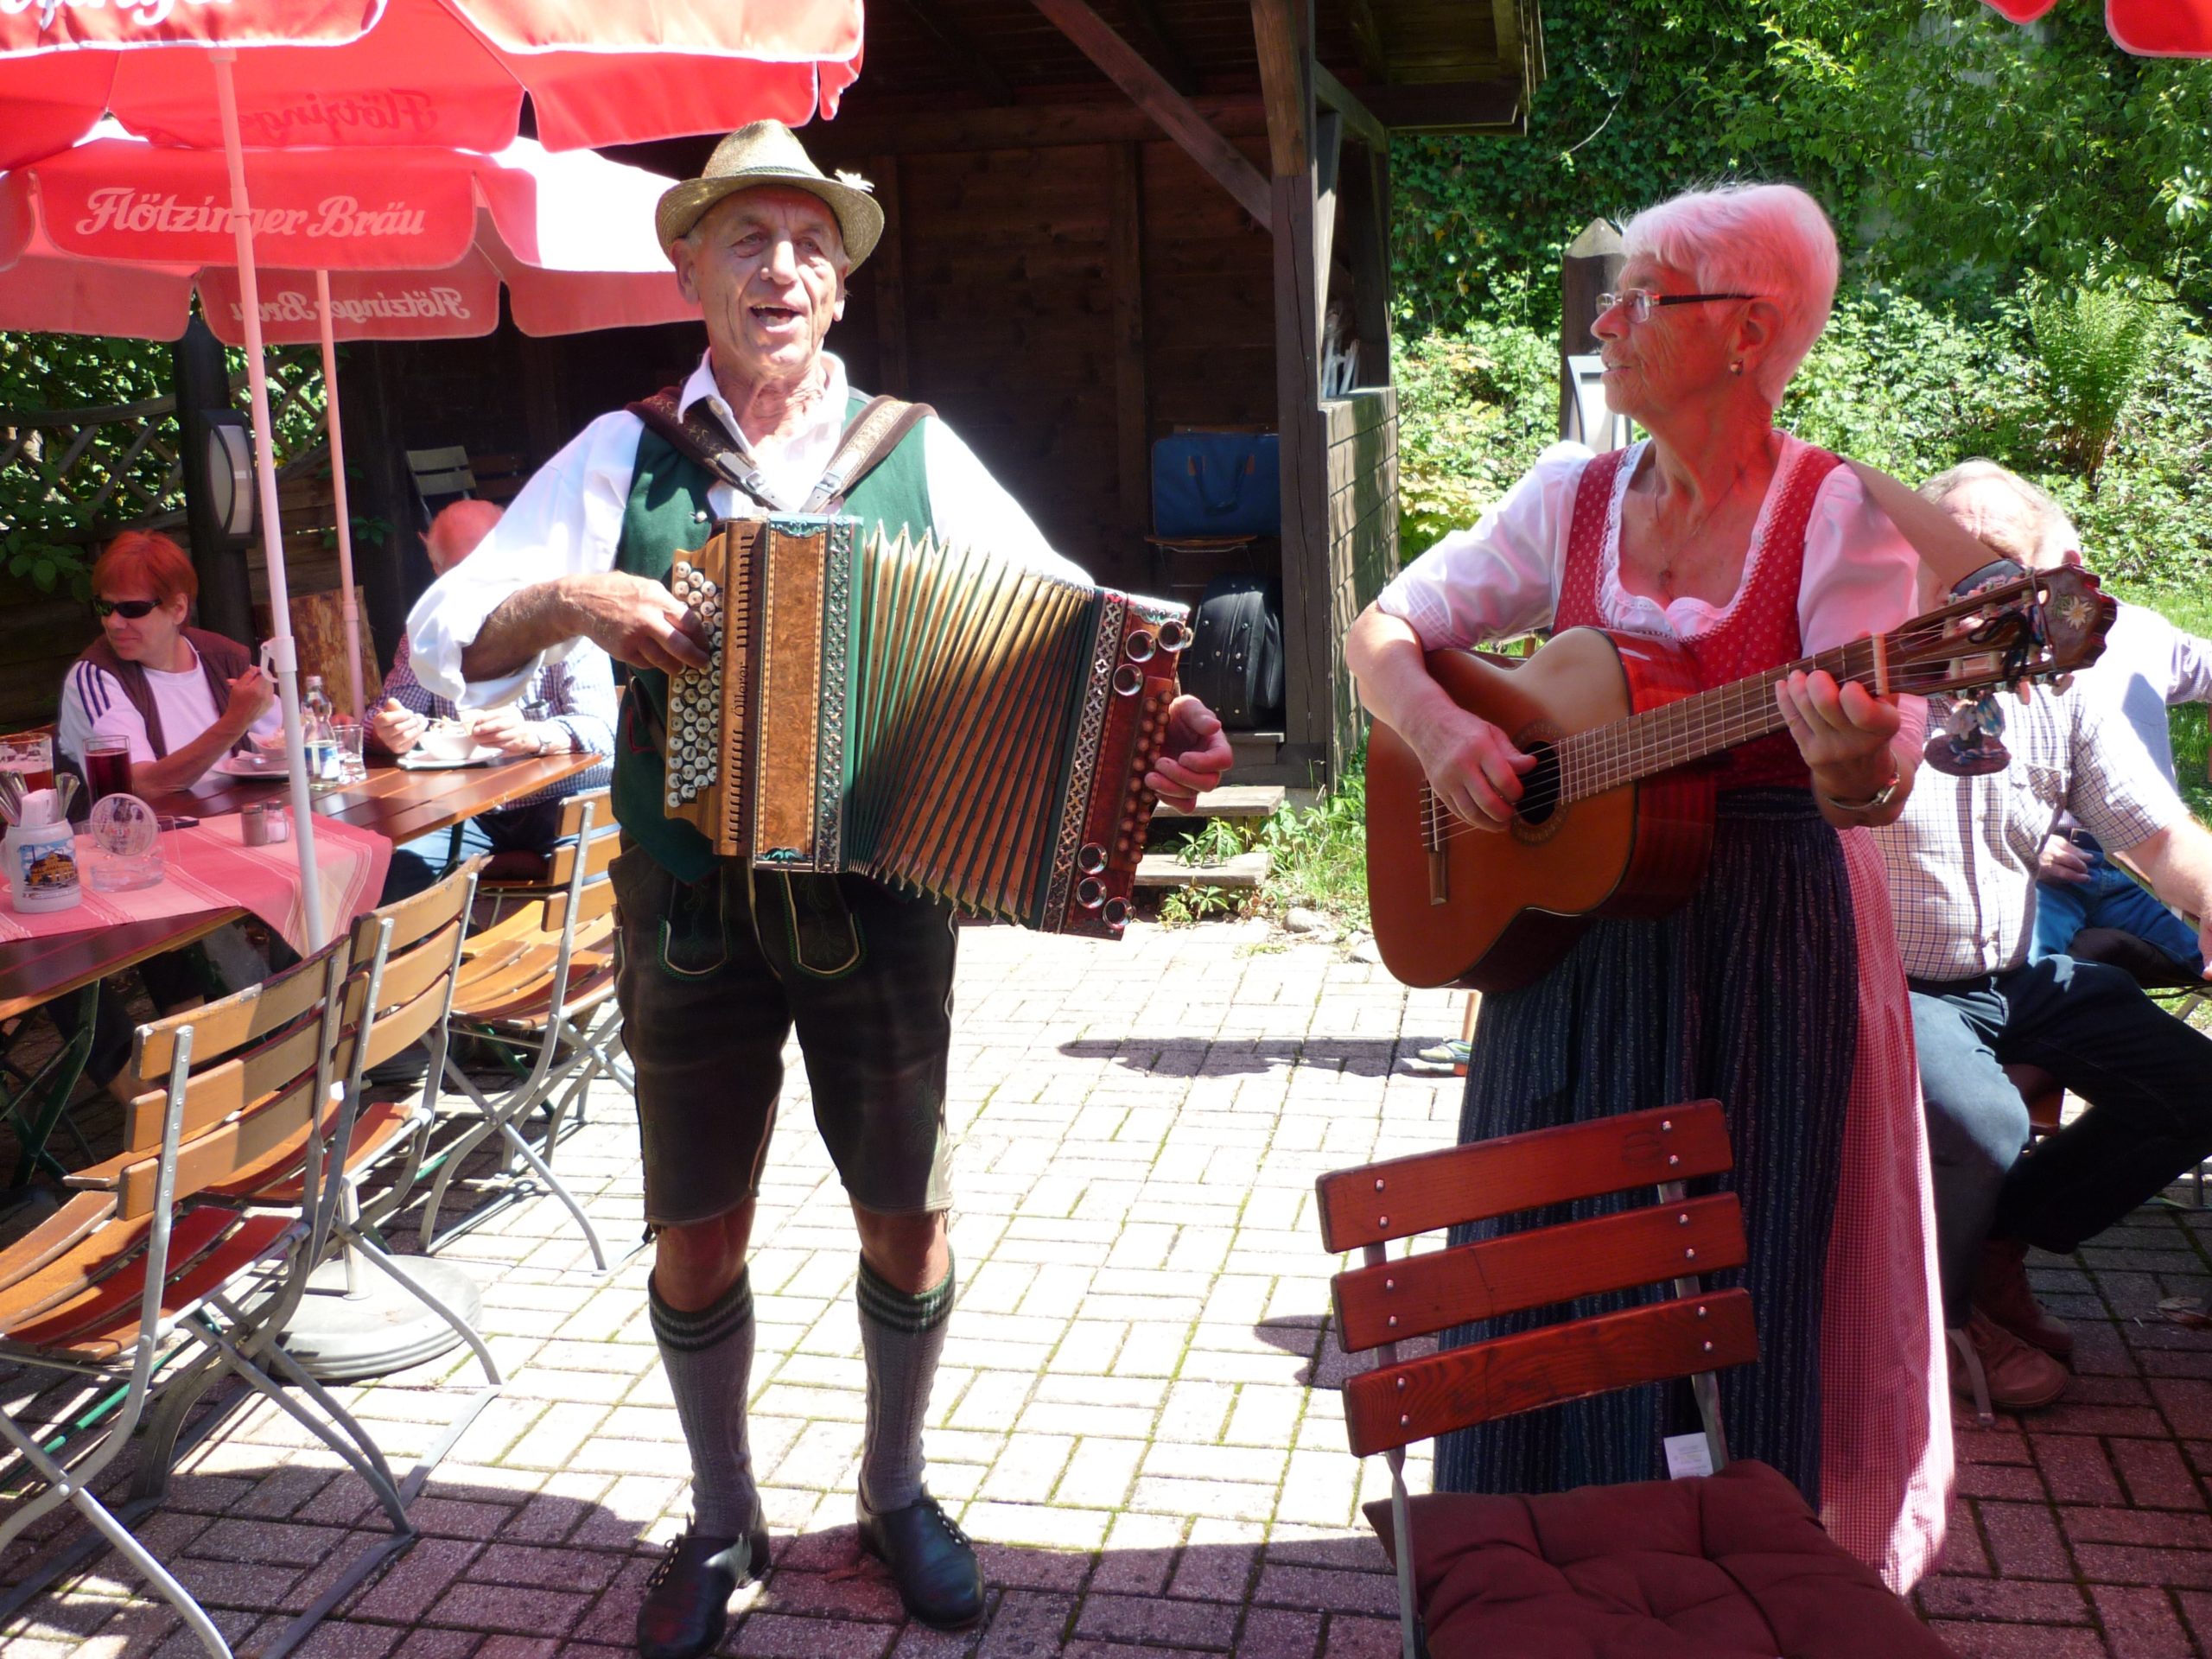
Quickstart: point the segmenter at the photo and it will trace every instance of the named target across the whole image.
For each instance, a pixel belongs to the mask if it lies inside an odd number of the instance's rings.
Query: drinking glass
[[[364,747],[365,728],[360,721],[340,716],[333,724],[338,749],[338,764],[342,780],[349,785],[365,780],[366,773]]]
[[[110,795],[129,793],[131,788],[131,766],[129,738],[118,735],[95,735],[86,741],[85,758],[85,779],[90,804],[95,804]]]
[[[51,736],[44,732],[31,732],[0,736],[0,770],[21,773],[22,791],[53,790],[55,782]]]

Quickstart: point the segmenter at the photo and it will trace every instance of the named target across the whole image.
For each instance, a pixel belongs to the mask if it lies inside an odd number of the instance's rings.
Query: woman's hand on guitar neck
[[[1419,734],[1407,734],[1434,792],[1454,814],[1476,829],[1496,831],[1508,828],[1522,791],[1522,777],[1537,764],[1536,758],[1516,749],[1500,728],[1467,711],[1447,703],[1422,721]]]
[[[1889,823],[1904,803],[1901,791],[1863,810],[1846,804],[1872,801],[1900,778],[1900,766],[1890,746],[1902,727],[1902,716],[1894,698],[1878,698],[1854,681],[1840,685],[1827,672],[1794,672],[1776,683],[1777,701],[1788,728],[1813,776],[1815,791],[1823,803],[1824,815],[1840,823]],[[1843,817],[1827,811],[1833,805]]]

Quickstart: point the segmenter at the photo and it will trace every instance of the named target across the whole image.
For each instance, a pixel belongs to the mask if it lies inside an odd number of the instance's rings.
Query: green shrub
[[[2168,326],[2162,302],[2137,296],[2116,286],[2085,286],[2069,292],[2051,289],[2036,296],[2029,310],[2052,444],[2094,492],[2123,416],[2143,383]]]

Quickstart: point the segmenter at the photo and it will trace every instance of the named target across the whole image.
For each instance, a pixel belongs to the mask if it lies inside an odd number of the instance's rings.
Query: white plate
[[[468,756],[456,760],[435,759],[422,750],[415,750],[399,758],[397,764],[404,770],[435,770],[454,769],[486,765],[506,758],[503,751],[491,746],[480,744]]]
[[[232,778],[283,778],[287,772],[285,757],[280,753],[264,753],[257,750],[228,753],[209,768],[212,772]]]

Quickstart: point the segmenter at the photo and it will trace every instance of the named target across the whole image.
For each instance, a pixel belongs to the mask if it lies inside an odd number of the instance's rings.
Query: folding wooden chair
[[[589,1085],[603,1074],[633,1090],[630,1069],[616,1046],[614,895],[607,872],[620,851],[619,827],[606,811],[607,793],[594,791],[564,801],[548,883],[537,897],[466,940],[449,1023],[454,1031],[483,1039],[513,1058],[520,1076],[494,1101],[448,1054],[442,1070],[450,1084],[474,1102],[480,1119],[443,1154],[422,1217],[423,1246],[432,1249],[444,1195],[467,1158],[493,1135],[502,1141],[504,1176],[517,1159],[567,1208],[582,1231],[600,1271],[608,1266],[606,1249],[582,1205],[553,1173],[550,1161],[572,1112],[581,1124]],[[550,1112],[542,1154],[522,1132],[522,1122],[542,1105]],[[517,1196],[529,1189],[510,1185]]]
[[[435,1083],[448,1041],[445,1026],[480,858],[423,893],[359,917],[350,934],[353,969],[344,991],[344,1020],[359,1032],[327,1141],[346,1150],[334,1164],[334,1211],[328,1222],[326,1256],[334,1253],[343,1264],[345,1294],[359,1292],[364,1263],[396,1283],[461,1338],[484,1375],[483,1386],[400,1484],[401,1497],[410,1503],[446,1453],[505,1384],[497,1363],[480,1332],[419,1277],[396,1263],[378,1233],[378,1225],[407,1204],[435,1115]],[[251,1206],[296,1210],[302,1201],[307,1172],[301,1161],[270,1159],[248,1179],[231,1184],[215,1197]],[[431,1055],[422,1092],[413,1099],[368,1101],[362,1074],[419,1042],[428,1042]],[[401,1168],[365,1211],[362,1192],[382,1167],[397,1160]]]
[[[350,1065],[354,1034],[342,1007],[350,944],[341,939],[271,981],[137,1032],[137,1075],[166,1082],[136,1098],[126,1115],[124,1154],[71,1179],[81,1190],[54,1216],[0,1258],[0,1359],[75,1375],[124,1395],[89,1440],[70,1448],[0,1414],[0,1430],[45,1486],[0,1523],[0,1548],[65,1500],[86,1516],[98,1535],[56,1556],[0,1602],[0,1619],[107,1543],[119,1550],[178,1611],[209,1652],[227,1658],[231,1649],[195,1599],[128,1529],[164,1496],[185,1415],[220,1376],[233,1375],[309,1429],[372,1488],[391,1529],[263,1653],[286,1653],[352,1588],[416,1537],[386,1462],[362,1427],[277,1344],[336,1213],[334,1185],[321,1178],[335,1080]],[[280,1162],[302,1169],[298,1206],[291,1211],[253,1211],[214,1200],[255,1184]],[[92,1491],[95,1482],[139,1428],[146,1422],[139,1469],[125,1504],[111,1511]]]
[[[1365,1262],[1333,1280],[1336,1322],[1346,1352],[1378,1350],[1378,1363],[1344,1385],[1345,1419],[1353,1453],[1389,1459],[1392,1497],[1367,1510],[1396,1565],[1405,1657],[1541,1659],[1593,1653],[1629,1659],[1929,1659],[1947,1651],[1873,1572],[1830,1541],[1796,1489],[1764,1464],[1728,1461],[1713,1371],[1758,1358],[1749,1295],[1739,1287],[1707,1292],[1699,1276],[1745,1261],[1742,1215],[1732,1192],[1688,1198],[1685,1182],[1730,1168],[1729,1140],[1719,1104],[1710,1100],[1438,1151],[1328,1174],[1317,1183],[1324,1242],[1332,1251],[1363,1250]],[[1403,1480],[1404,1446],[1447,1431],[1629,1386],[1691,1377],[1713,1475],[1540,1496],[1434,1494],[1408,1500]],[[1400,1362],[1396,1344],[1463,1325],[1596,1294],[1671,1285],[1672,1297]],[[1592,1219],[1541,1226],[1433,1253],[1387,1256],[1391,1239],[1649,1186],[1656,1203]]]

